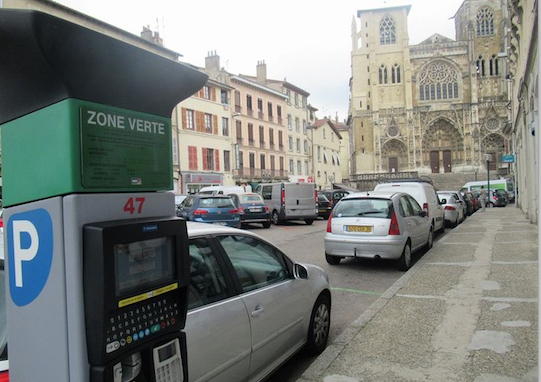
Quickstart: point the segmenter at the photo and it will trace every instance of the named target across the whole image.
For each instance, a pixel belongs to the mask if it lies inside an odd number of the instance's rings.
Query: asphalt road
[[[289,222],[284,225],[276,226],[266,229],[256,224],[246,227],[251,231],[257,233],[277,246],[292,259],[297,262],[314,264],[324,269],[329,276],[332,294],[331,328],[329,344],[336,338],[392,285],[405,273],[398,271],[394,263],[383,261],[344,259],[336,266],[330,265],[325,261],[323,239],[325,235],[327,220],[317,220],[310,227],[303,222]],[[295,382],[315,358],[301,352],[289,360],[267,380],[271,382]],[[421,251],[413,255],[414,262],[425,253]],[[437,234],[435,238],[436,242],[446,234]]]

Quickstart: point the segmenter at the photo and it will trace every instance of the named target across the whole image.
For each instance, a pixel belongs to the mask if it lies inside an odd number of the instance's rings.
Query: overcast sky
[[[416,44],[436,33],[455,39],[453,17],[464,0],[338,0],[332,1],[310,0],[277,0],[269,1],[239,0],[226,1],[220,0],[152,0],[57,0],[57,2],[135,34],[139,36],[143,26],[149,25],[152,30],[159,30],[165,46],[183,55],[182,61],[204,67],[204,59],[209,51],[216,51],[221,60],[221,66],[233,74],[255,75],[257,61],[266,61],[268,78],[284,79],[310,92],[309,102],[319,110],[318,117],[338,115],[341,120],[347,117],[349,90],[351,42],[351,23],[358,10],[408,4],[412,5],[408,20],[410,44]]]

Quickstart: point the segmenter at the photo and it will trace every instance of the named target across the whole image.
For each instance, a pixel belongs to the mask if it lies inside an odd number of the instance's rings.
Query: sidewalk
[[[494,208],[476,212],[441,240],[422,258],[318,357],[297,382],[524,382],[538,381],[538,237],[537,226],[531,225],[513,205],[503,208]]]

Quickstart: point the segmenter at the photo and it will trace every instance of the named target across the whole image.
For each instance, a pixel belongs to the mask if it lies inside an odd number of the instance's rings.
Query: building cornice
[[[277,91],[249,80],[241,77],[239,76],[232,76],[231,79],[232,81],[236,81],[245,85],[265,92],[273,95],[282,99],[287,100],[288,98],[287,96]]]
[[[361,13],[376,12],[382,12],[400,9],[406,8],[408,15],[412,6],[410,5],[400,5],[402,6],[383,7],[379,8],[367,9],[358,10],[357,13],[357,17],[361,17]]]

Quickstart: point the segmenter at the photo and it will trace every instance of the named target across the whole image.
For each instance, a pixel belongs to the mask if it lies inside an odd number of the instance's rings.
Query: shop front
[[[196,173],[182,173],[182,182],[181,186],[182,194],[196,194],[202,187],[211,186],[223,185],[223,174]]]

